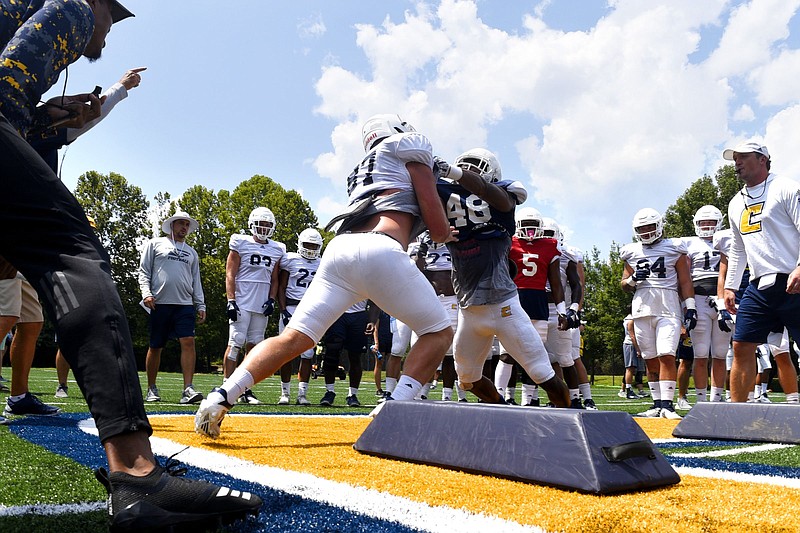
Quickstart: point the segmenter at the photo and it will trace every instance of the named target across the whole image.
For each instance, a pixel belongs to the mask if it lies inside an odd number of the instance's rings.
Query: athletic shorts
[[[689,362],[693,362],[695,357],[694,353],[694,349],[692,345],[690,345],[683,341],[681,341],[678,346],[676,354],[676,360],[684,360]]]
[[[169,339],[179,339],[195,336],[195,309],[193,305],[162,304],[156,304],[155,308],[150,314],[150,348],[163,348]]]
[[[788,274],[779,274],[771,287],[764,289],[758,289],[758,279],[752,281],[745,290],[738,308],[736,322],[736,329],[733,336],[734,341],[762,344],[768,341],[768,337],[771,332],[782,332],[784,327],[788,329],[790,336],[795,339],[800,338],[800,294],[786,294]]]
[[[234,322],[230,322],[228,346],[238,346],[240,349],[246,345],[255,345],[264,340],[265,334],[269,319],[262,312],[244,311],[240,311],[239,318]]]
[[[315,355],[315,346],[305,351],[300,354],[301,359],[313,360]],[[296,309],[297,305],[291,305],[287,303],[286,310],[293,315]],[[285,327],[283,321],[283,317],[279,318],[278,329],[279,334],[283,331]],[[262,332],[262,341],[263,339],[263,330]],[[266,322],[265,324],[265,330],[266,328]],[[263,316],[263,312],[261,315]],[[264,317],[265,319],[268,317]]]
[[[18,323],[30,323],[43,322],[43,316],[42,307],[38,299],[38,295],[31,285],[22,277],[18,275],[16,278],[0,280],[0,316],[19,317]]]
[[[519,289],[518,291],[521,305],[531,320],[547,320],[549,316],[548,293],[544,290],[526,289]]]
[[[625,368],[638,367],[639,362],[641,359],[636,355],[636,351],[633,344],[623,344],[623,354],[624,364]]]
[[[634,318],[634,331],[643,359],[647,360],[666,355],[675,355],[680,341],[681,321],[678,317],[651,316],[647,317]]]
[[[324,339],[325,344],[333,342],[339,344],[350,354],[355,354],[364,353],[368,347],[367,343],[372,344],[372,338],[368,338],[365,332],[367,324],[367,315],[366,311],[358,311],[351,313],[345,313],[338,318],[330,327],[325,334]]]

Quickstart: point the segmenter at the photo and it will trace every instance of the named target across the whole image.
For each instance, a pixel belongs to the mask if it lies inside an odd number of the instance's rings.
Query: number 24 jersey
[[[632,304],[632,317],[637,318],[648,316],[682,316],[680,300],[678,293],[678,274],[675,266],[687,252],[686,243],[681,239],[665,238],[651,245],[646,245],[638,242],[626,244],[620,251],[620,258],[634,270],[640,267],[649,268],[650,274],[644,281],[638,282]]]

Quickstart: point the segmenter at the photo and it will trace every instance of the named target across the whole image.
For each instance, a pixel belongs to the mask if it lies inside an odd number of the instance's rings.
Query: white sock
[[[522,387],[523,403],[530,403],[531,400],[539,400],[539,394],[538,396],[539,388],[535,385],[523,384]]]
[[[760,397],[761,393],[761,386],[760,384],[756,384],[753,392],[753,396],[756,397]]]
[[[392,393],[392,397],[396,400],[412,400],[422,388],[422,384],[407,375],[402,375],[398,381],[397,386]]]
[[[396,378],[386,377],[385,380],[385,390],[390,393],[394,391],[397,385],[398,380]]]
[[[660,387],[660,395],[662,400],[669,401],[673,401],[675,395],[676,381],[664,380],[659,381]]]
[[[507,387],[505,391],[504,398],[507,400],[511,399],[515,399],[516,393],[516,387]],[[498,392],[500,392],[499,389]]]
[[[755,393],[754,391],[750,391],[748,394],[747,401],[749,402],[754,400],[755,398]]]
[[[768,383],[762,383],[761,386],[761,393],[762,395],[767,393],[768,391]]]
[[[445,401],[451,401],[452,399],[453,388],[447,388],[443,387],[442,392],[442,400]]]
[[[697,398],[696,402],[706,402],[707,400],[707,390],[705,389],[699,389],[695,388]]]
[[[790,393],[786,394],[786,403],[791,403],[795,404],[800,403],[800,394],[796,392],[794,393]]]
[[[288,396],[290,396],[291,382],[281,382],[281,386],[282,394]]]
[[[353,396],[357,395],[359,389],[356,387],[349,387],[348,390],[348,394],[349,396]]]
[[[591,399],[592,399],[591,387],[589,383],[580,383],[579,386],[580,393],[584,400]]]
[[[225,391],[226,401],[231,404],[236,403],[237,399],[243,394],[245,390],[250,388],[255,384],[253,376],[248,371],[241,367],[238,367],[226,381],[221,389]]]
[[[658,381],[649,381],[648,384],[651,394],[653,400],[661,400],[661,392],[660,385]]]
[[[513,365],[502,361],[498,361],[494,377],[494,384],[498,391],[502,395],[501,389],[504,390],[508,385],[513,369]]]
[[[335,383],[330,383],[332,384],[327,384],[325,385],[326,389],[326,391],[333,392],[335,392]]]
[[[429,395],[432,384],[430,382],[423,385],[416,396],[417,399],[421,399],[423,395],[426,399]]]
[[[308,388],[308,382],[299,382],[298,387],[298,395],[301,396],[306,396]]]
[[[456,390],[457,396],[459,401],[468,399],[467,398],[467,394],[456,382]]]
[[[711,397],[710,402],[722,402],[725,391],[724,387],[717,387],[711,386]]]
[[[571,400],[580,398],[579,397],[580,393],[579,389],[569,389],[570,399]]]

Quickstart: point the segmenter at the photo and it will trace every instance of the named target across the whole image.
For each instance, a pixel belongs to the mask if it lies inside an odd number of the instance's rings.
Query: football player
[[[323,243],[323,239],[319,231],[313,228],[308,228],[299,233],[297,245],[297,252],[288,252],[281,262],[278,283],[277,299],[281,310],[281,320],[279,324],[279,334],[285,328],[314,277],[319,267]],[[300,354],[300,359],[298,375],[298,392],[296,404],[306,406],[311,404],[307,399],[308,385],[311,373],[312,362],[316,353],[313,347]],[[287,406],[290,402],[292,361],[281,366],[281,395],[278,404]]]
[[[632,311],[635,335],[647,368],[649,385],[654,402],[653,406],[637,416],[680,419],[673,405],[677,377],[676,354],[681,331],[681,316],[688,332],[695,327],[697,314],[689,264],[686,254],[686,247],[682,239],[663,238],[663,219],[660,213],[650,208],[644,208],[637,212],[633,219],[632,228],[638,242],[626,244],[620,251],[620,257],[625,264],[620,286],[627,292],[633,292]],[[684,299],[686,311],[681,314],[681,295]]]
[[[693,218],[695,236],[684,238],[691,267],[691,274],[695,295],[701,297],[697,303],[698,318],[696,327],[690,333],[694,355],[693,372],[697,402],[707,401],[708,374],[708,360],[711,355],[711,373],[712,387],[723,390],[725,379],[725,359],[731,339],[731,331],[725,331],[717,326],[719,308],[724,308],[724,302],[718,306],[716,295],[719,278],[720,260],[720,252],[714,249],[713,236],[722,228],[723,216],[720,210],[712,205],[705,205],[698,209]],[[690,407],[685,398],[679,398],[678,408],[685,409]]]
[[[231,401],[254,383],[273,375],[285,362],[314,346],[337,318],[352,305],[364,299],[371,299],[384,311],[408,324],[419,336],[406,358],[404,370],[392,395],[395,400],[411,400],[435,371],[453,338],[450,322],[429,282],[407,258],[406,249],[410,241],[420,233],[422,224],[428,227],[433,240],[444,243],[454,237],[437,194],[432,147],[428,139],[396,115],[384,114],[371,117],[362,128],[362,140],[366,155],[347,179],[347,189],[350,202],[346,210],[331,222],[337,226],[337,235],[329,244],[314,281],[283,332],[258,344],[223,386],[212,391],[200,407],[195,417],[195,431],[213,438],[219,435],[221,422],[232,405]]]
[[[459,231],[459,240],[448,244],[451,256],[453,283],[459,304],[458,328],[455,337],[454,354],[459,383],[464,390],[470,390],[485,403],[506,403],[490,379],[482,375],[484,363],[495,336],[536,382],[547,391],[551,402],[560,407],[569,406],[569,395],[567,387],[550,366],[541,338],[522,307],[509,268],[509,254],[515,229],[514,208],[527,199],[527,191],[519,181],[503,181],[498,160],[490,151],[476,147],[458,156],[452,166],[439,158],[436,162],[440,175],[437,187],[451,225]]]
[[[550,304],[550,312],[549,329],[545,344],[552,362],[558,362],[564,372],[564,376],[570,386],[571,407],[597,410],[593,400],[587,371],[581,357],[580,344],[580,311],[583,305],[584,285],[583,253],[577,248],[565,245],[563,235],[557,222],[546,216],[543,220],[543,232],[545,237],[555,239],[559,244],[560,255],[559,260],[559,280],[563,287],[564,299],[571,303],[563,316],[566,320],[557,320],[556,312],[561,314],[553,291],[553,300]],[[565,367],[561,362],[567,359],[567,352],[572,362]],[[552,288],[552,280],[547,283]],[[580,404],[582,395],[584,403]]]
[[[229,241],[229,253],[227,258],[225,283],[228,302],[226,312],[229,323],[229,338],[224,359],[224,375],[226,379],[234,372],[240,352],[243,348],[247,351],[264,339],[269,317],[273,314],[278,287],[278,277],[280,270],[280,263],[286,253],[286,244],[270,239],[275,232],[276,220],[271,210],[265,207],[257,207],[250,212],[248,219],[248,224],[251,235],[233,234]],[[249,387],[237,398],[240,403],[257,404],[261,403]]]
[[[401,375],[402,363],[403,359],[415,342],[417,337],[407,325],[394,317],[390,317],[392,338],[392,344],[390,356],[386,364],[385,391],[384,399],[389,396],[394,390]],[[412,264],[417,268],[418,266],[419,240],[410,241],[407,251],[408,256]]]
[[[549,313],[547,288],[548,279],[556,288],[556,298],[561,303],[560,310],[566,313],[563,294],[560,283],[558,258],[560,254],[557,241],[551,238],[544,238],[542,215],[533,207],[526,207],[518,210],[515,215],[516,232],[512,239],[509,258],[515,264],[516,274],[513,279],[518,291],[521,304],[543,341],[547,338]],[[508,403],[513,402],[514,394],[509,382],[518,364],[502,346],[501,353],[495,370],[494,385],[501,394],[505,393],[505,398]],[[539,406],[538,389],[529,376],[523,370],[522,377],[523,386],[522,397],[522,406]]]
[[[367,300],[363,300],[352,305],[329,327],[324,336],[325,349],[322,367],[326,391],[320,402],[320,406],[332,406],[335,400],[336,394],[334,389],[342,350],[347,350],[349,364],[349,388],[346,402],[348,407],[360,407],[361,405],[357,395],[363,371],[361,360],[362,356],[367,350],[368,336]]]

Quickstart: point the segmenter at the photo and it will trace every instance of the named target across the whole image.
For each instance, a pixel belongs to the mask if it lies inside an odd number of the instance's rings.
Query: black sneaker
[[[540,400],[538,399],[532,399],[523,405],[526,406],[534,406],[539,407],[540,405]]]
[[[570,408],[573,409],[585,409],[585,408],[581,402],[580,398],[573,398],[571,401]]]
[[[346,397],[346,402],[349,408],[350,407],[360,407],[361,405],[356,395],[351,395]]]
[[[5,416],[23,416],[27,415],[46,416],[52,416],[60,413],[60,408],[45,404],[36,396],[27,391],[23,397],[16,401],[12,401],[10,397],[7,399],[5,408],[3,414]]]
[[[518,405],[514,398],[509,398],[505,399],[506,404],[511,405]]]
[[[598,410],[598,409],[593,399],[589,398],[584,401],[584,407],[588,410]]]
[[[334,402],[336,395],[336,393],[332,391],[326,391],[323,397],[320,401],[320,406],[332,406]]]
[[[631,389],[627,389],[626,394],[626,399],[641,399],[642,397],[640,396]]]
[[[184,469],[171,468],[168,460],[168,469],[158,466],[147,476],[139,477],[120,472],[108,473],[103,467],[95,472],[95,476],[108,492],[108,518],[111,531],[138,531],[151,528],[168,529],[176,525],[218,526],[222,524],[228,524],[249,514],[256,515],[263,502],[257,495],[216,485],[205,481],[183,478]]]

